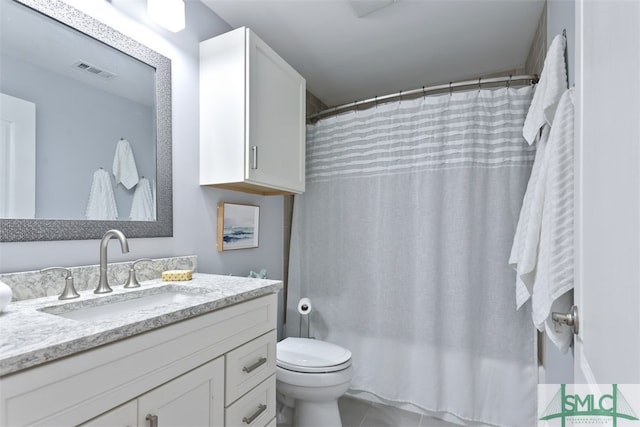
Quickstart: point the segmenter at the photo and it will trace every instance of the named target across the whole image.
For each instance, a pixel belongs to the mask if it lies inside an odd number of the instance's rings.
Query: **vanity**
[[[13,426],[159,426],[275,426],[275,376],[277,293],[283,284],[279,281],[195,273],[191,282],[163,282],[159,279],[144,281],[141,287],[133,290],[115,286],[109,295],[96,295],[91,291],[81,291],[78,299],[61,301],[55,296],[13,302],[0,316],[2,335],[0,346],[0,425]]]

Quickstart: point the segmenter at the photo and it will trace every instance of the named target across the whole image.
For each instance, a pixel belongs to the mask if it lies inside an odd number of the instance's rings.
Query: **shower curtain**
[[[532,87],[469,91],[395,102],[327,118],[307,128],[307,192],[295,197],[290,256],[287,336],[298,336],[300,325],[296,305],[300,297],[310,297],[314,308],[310,316],[310,335],[350,349],[355,372],[350,392],[423,413],[473,425],[518,426],[535,425],[537,374],[535,334],[528,305],[515,310],[514,272],[507,263],[523,197],[535,152],[522,138],[522,127],[533,92]]]

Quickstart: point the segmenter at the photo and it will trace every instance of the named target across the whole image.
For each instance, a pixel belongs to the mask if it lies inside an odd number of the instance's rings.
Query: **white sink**
[[[164,309],[168,306],[182,307],[195,297],[202,296],[200,293],[188,293],[170,289],[166,289],[158,293],[148,294],[137,292],[106,296],[95,300],[89,301],[97,304],[92,306],[81,305],[78,302],[55,306],[42,308],[41,311],[70,319],[81,321],[94,321],[113,320],[144,311],[151,312],[158,311]]]

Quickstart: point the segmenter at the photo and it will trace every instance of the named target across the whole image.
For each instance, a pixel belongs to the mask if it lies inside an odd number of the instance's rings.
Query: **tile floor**
[[[343,427],[458,427],[460,426],[436,419],[406,411],[393,407],[344,396],[339,401],[339,407],[343,423]]]

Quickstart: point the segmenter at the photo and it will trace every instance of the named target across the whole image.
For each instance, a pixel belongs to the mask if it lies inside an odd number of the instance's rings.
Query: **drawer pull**
[[[260,404],[255,412],[249,417],[243,417],[243,422],[247,424],[250,424],[267,409],[267,405],[261,404]]]
[[[153,415],[149,414],[146,416],[146,420],[149,421],[149,427],[158,427],[158,417],[157,415]]]
[[[262,356],[259,360],[252,365],[247,367],[248,366],[243,367],[242,371],[248,373],[250,373],[259,367],[267,362],[267,358]]]

